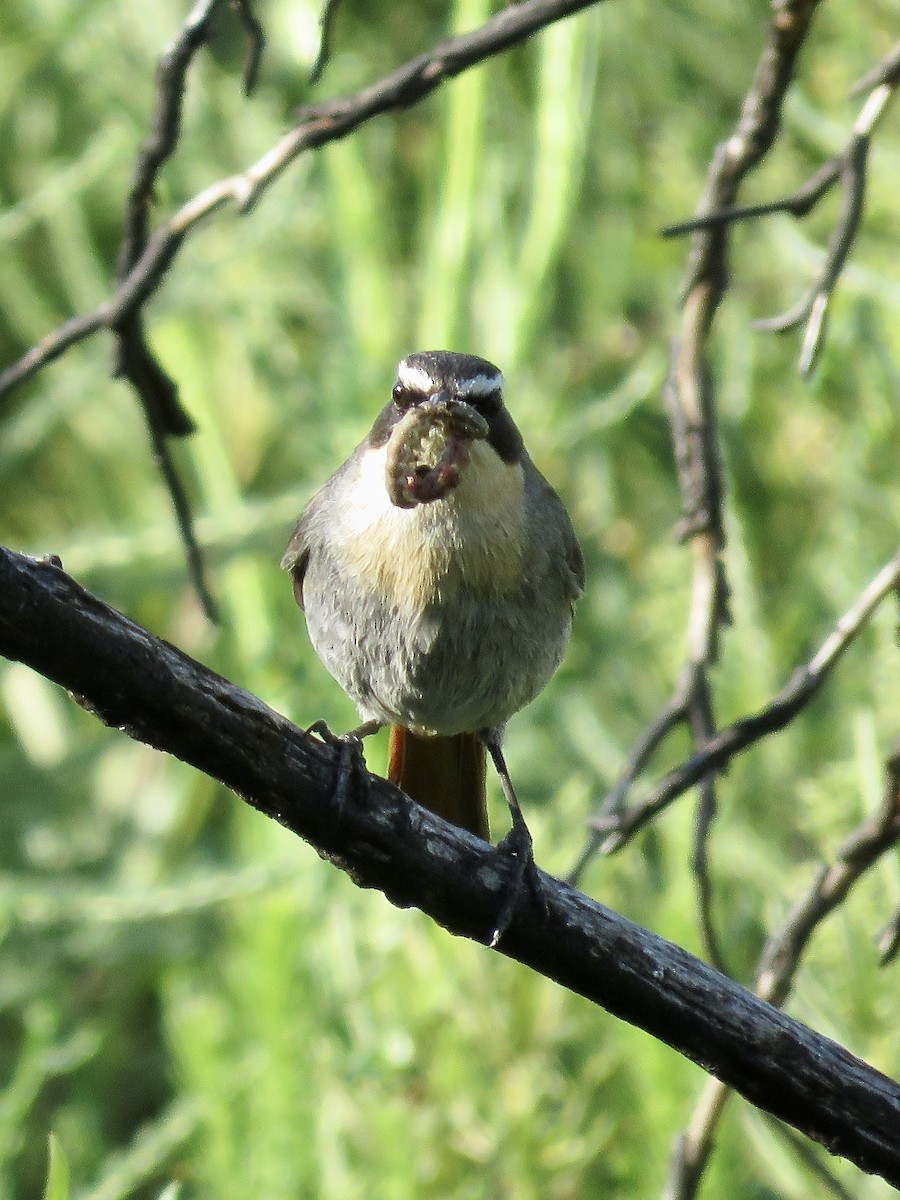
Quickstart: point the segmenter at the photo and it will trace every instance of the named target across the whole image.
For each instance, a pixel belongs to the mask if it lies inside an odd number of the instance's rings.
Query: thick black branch
[[[492,930],[510,868],[506,855],[411,803],[392,785],[359,771],[349,797],[335,799],[342,753],[311,738],[253,696],[210,671],[84,591],[53,562],[39,562],[0,548],[0,654],[24,662],[64,687],[101,720],[204,771],[303,838],[364,886],[380,889],[395,905],[419,907],[455,934],[484,941]],[[900,1185],[900,1087],[843,1049],[765,1003],[680,948],[635,925],[546,874],[540,875],[544,904],[523,889],[500,951],[660,1038],[762,1107],[865,1169]]]

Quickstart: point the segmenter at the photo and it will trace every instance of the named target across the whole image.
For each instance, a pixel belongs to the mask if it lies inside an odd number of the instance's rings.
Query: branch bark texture
[[[493,929],[511,866],[505,854],[414,805],[393,786],[354,767],[347,776],[347,756],[338,748],[318,743],[254,697],[149,633],[81,588],[52,561],[39,562],[0,548],[0,654],[27,664],[59,684],[107,724],[195,766],[310,843],[363,886],[380,889],[395,905],[419,907],[454,934],[484,941]],[[524,889],[499,950],[669,1044],[761,1107],[865,1169],[900,1185],[900,1086],[832,1042],[795,1021],[676,946],[626,920],[552,877],[540,874],[541,898]]]

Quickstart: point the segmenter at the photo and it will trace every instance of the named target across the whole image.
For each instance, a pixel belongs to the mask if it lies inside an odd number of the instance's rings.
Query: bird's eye
[[[394,385],[392,392],[392,396],[394,403],[400,411],[405,411],[410,407],[413,402],[414,397],[412,391],[400,382]]]

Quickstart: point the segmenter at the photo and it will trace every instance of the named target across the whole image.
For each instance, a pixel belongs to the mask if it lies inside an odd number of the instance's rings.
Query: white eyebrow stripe
[[[398,380],[405,387],[418,392],[427,393],[435,389],[436,382],[428,372],[419,366],[409,364],[407,360],[402,360],[398,366]]]
[[[455,379],[451,385],[453,391],[460,397],[475,397],[492,395],[502,389],[503,375],[499,372],[489,374],[479,373],[467,379],[463,378]],[[440,382],[419,364],[412,364],[404,358],[398,365],[398,380],[405,387],[424,395],[440,388]]]
[[[490,375],[479,374],[467,380],[458,381],[455,389],[460,396],[484,396],[492,394],[502,389],[503,379],[502,373],[498,372]]]

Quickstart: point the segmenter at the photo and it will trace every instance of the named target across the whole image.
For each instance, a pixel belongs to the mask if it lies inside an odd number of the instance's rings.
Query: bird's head
[[[445,351],[427,351],[411,354],[400,362],[391,400],[374,424],[369,440],[370,447],[386,446],[386,485],[392,504],[405,509],[439,500],[457,487],[469,463],[475,443],[480,443],[508,466],[519,462],[522,452],[522,439],[503,402],[503,375],[494,365],[476,356]]]

